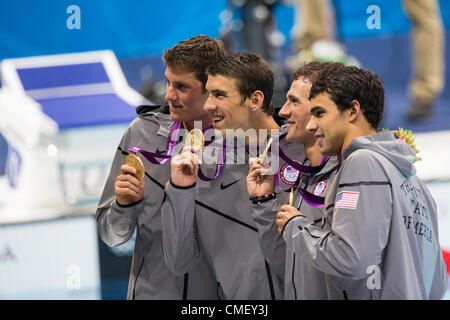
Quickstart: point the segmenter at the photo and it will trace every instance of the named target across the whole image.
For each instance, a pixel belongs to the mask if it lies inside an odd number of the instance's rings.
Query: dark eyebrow
[[[173,83],[178,86],[180,86],[180,85],[188,88],[192,87],[187,83],[182,81],[174,81]]]
[[[319,111],[323,110],[324,109],[320,106],[315,106],[309,109],[311,110],[309,111],[310,115],[311,115],[316,112]]]
[[[180,85],[187,87],[191,87],[190,86],[188,83],[181,81],[173,81],[172,83],[175,85],[179,86]],[[165,75],[164,76],[166,80],[166,81],[170,82]]]
[[[208,91],[209,92],[214,95],[216,95],[214,96],[221,94],[219,95],[227,96],[227,93],[225,91],[218,89],[215,89]]]
[[[301,102],[301,100],[297,97],[293,95],[287,95],[287,99],[291,101],[296,101]]]

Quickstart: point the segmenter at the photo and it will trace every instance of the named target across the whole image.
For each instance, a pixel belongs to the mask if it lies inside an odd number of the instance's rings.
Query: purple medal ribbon
[[[207,182],[212,181],[218,178],[221,174],[223,170],[225,162],[226,154],[226,141],[224,138],[222,148],[223,151],[222,156],[222,163],[216,165],[216,171],[214,177],[212,178],[207,177],[201,170],[199,167],[199,170],[198,175],[200,179]],[[247,145],[246,144],[245,149],[247,151],[249,150],[249,146]],[[205,145],[209,145],[213,142],[208,142],[210,143],[205,143]],[[235,150],[239,147],[235,146],[234,146],[234,150]]]
[[[198,176],[201,180],[208,182],[212,181],[218,178],[222,172],[223,170],[224,164],[218,164],[216,167],[216,172],[213,178],[210,178],[203,174],[203,173],[199,167]]]
[[[321,165],[317,166],[305,166],[289,158],[280,147],[279,149],[279,156],[287,163],[294,168],[301,172],[305,173],[309,173],[316,172],[322,169],[330,157],[326,156],[322,157]]]
[[[325,201],[325,197],[323,197],[317,196],[313,194],[305,189],[300,188],[299,186],[300,174],[296,181],[294,185],[286,190],[282,189],[278,181],[278,172],[275,177],[275,182],[278,188],[283,191],[286,192],[290,192],[291,188],[293,188],[298,191],[304,200],[310,205],[314,207],[323,207],[324,201]]]
[[[323,207],[325,201],[325,197],[323,197],[317,196],[305,190],[298,187],[298,180],[297,178],[296,185],[297,189],[305,201],[310,205],[316,207]],[[325,163],[327,162],[330,157],[323,157],[321,162],[323,162],[325,158],[326,158]],[[341,163],[340,161],[338,165],[338,170],[339,170]]]
[[[223,149],[222,158],[222,163],[216,165],[216,171],[214,177],[212,178],[207,177],[201,170],[201,169],[199,166],[198,177],[203,181],[209,182],[218,178],[221,174],[223,170],[224,166],[226,153],[225,140],[223,142],[222,151]],[[212,141],[204,144],[206,145],[206,146],[212,143]]]
[[[173,151],[176,145],[176,140],[173,140],[172,138],[174,134],[178,137],[180,128],[181,126],[181,122],[175,122],[172,126],[170,130],[169,135],[167,142],[166,149],[166,154],[159,154],[147,151],[137,147],[133,147],[128,150],[135,154],[138,152],[142,154],[150,163],[162,165],[166,163],[172,157]],[[215,179],[222,173],[223,169],[223,163],[217,166],[215,176],[212,178],[207,178],[199,169],[199,178],[205,181],[211,181]],[[205,143],[206,146],[212,143],[212,140]],[[213,127],[209,126],[205,131]],[[225,148],[223,156],[225,158]],[[158,159],[164,159],[162,160],[156,160]]]
[[[279,156],[287,163],[292,167],[297,170],[301,173],[311,173],[320,171],[326,164],[327,162],[331,157],[329,156],[323,156],[321,160],[321,164],[318,166],[307,166],[303,165],[296,161],[288,157],[280,147],[279,150]],[[276,185],[279,189],[284,191],[286,192],[290,192],[290,188],[286,190],[285,190],[280,186],[278,178],[278,172],[275,177],[275,181]],[[298,177],[295,185],[294,183],[294,186],[298,186]]]
[[[297,187],[297,189],[300,194],[305,201],[306,202],[311,206],[315,207],[319,207],[322,208],[324,204],[325,200],[325,197],[317,196],[309,192],[304,189]]]
[[[176,140],[173,140],[172,137],[175,132],[177,138],[178,136],[181,125],[181,122],[175,122],[172,126],[170,130],[169,135],[167,142],[166,149],[166,154],[159,154],[143,150],[143,149],[135,147],[130,148],[129,151],[135,154],[139,151],[150,163],[162,165],[166,163],[171,157],[176,144]],[[156,159],[164,159],[160,161]]]
[[[300,173],[299,176],[292,187],[284,190],[280,185],[278,176],[279,172],[278,171],[275,177],[275,183],[277,188],[285,192],[290,192],[291,188],[295,188],[300,194],[305,201],[310,205],[314,207],[323,207],[325,197],[317,196],[306,190],[299,187],[299,181],[303,173],[311,173],[316,172],[322,169],[330,158],[329,156],[323,156],[321,162],[320,166],[306,166],[299,163],[291,159],[285,154],[281,148],[279,148],[279,154],[282,159],[291,166],[301,172]]]

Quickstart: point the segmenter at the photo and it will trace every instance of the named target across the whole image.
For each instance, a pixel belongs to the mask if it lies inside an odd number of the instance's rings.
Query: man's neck
[[[280,127],[278,125],[275,121],[273,117],[264,113],[263,113],[259,116],[254,118],[254,121],[252,121],[252,126],[249,128],[256,130],[258,141],[256,142],[260,145],[265,141],[259,141],[262,139],[266,140],[267,136],[271,134],[271,130],[279,130]],[[263,130],[268,133],[261,136],[260,135],[260,130]],[[249,142],[249,138],[247,136],[246,138],[246,144],[250,143]]]
[[[306,156],[310,162],[311,166],[318,166],[321,164],[322,160],[322,155],[320,151],[320,149],[315,140],[313,143],[305,144],[304,145]]]
[[[206,117],[190,121],[187,121],[182,123],[184,128],[188,131],[192,130],[195,126],[194,127],[195,122],[197,122],[201,121],[202,123],[202,131],[204,131],[209,127],[212,125],[212,121],[210,117]]]

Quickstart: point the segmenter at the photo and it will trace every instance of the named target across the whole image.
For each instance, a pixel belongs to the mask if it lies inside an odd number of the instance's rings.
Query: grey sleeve
[[[115,180],[117,176],[121,174],[120,167],[125,163],[125,156],[120,150],[127,151],[129,147],[130,135],[130,126],[122,138],[113,160],[111,168],[96,211],[97,226],[100,237],[107,245],[113,247],[122,244],[130,239],[133,234],[135,227],[137,218],[143,207],[143,201],[129,206],[119,206],[116,200],[114,189]]]
[[[188,272],[200,262],[201,256],[195,224],[195,186],[184,188],[175,187],[170,181],[165,186],[166,198],[161,209],[162,235],[162,244],[164,260],[168,268],[176,275],[182,275]]]
[[[368,267],[372,265],[379,265],[382,258],[383,250],[387,243],[392,210],[392,195],[389,183],[382,167],[375,161],[366,155],[349,160],[342,168],[335,189],[336,198],[328,200],[327,217],[332,216],[331,227],[325,228],[315,224],[303,216],[290,220],[289,228],[297,227],[298,231],[294,240],[296,251],[302,258],[308,260],[313,266],[322,271],[340,277],[349,277],[355,279],[362,279],[367,277]],[[358,194],[354,209],[352,203],[346,208],[336,204],[336,199],[341,192],[352,192]],[[288,236],[290,230],[287,226],[282,236]],[[370,171],[366,170],[370,165]]]
[[[252,215],[257,227],[259,236],[258,239],[263,255],[266,260],[279,277],[284,280],[285,274],[286,243],[278,231],[278,227],[276,223],[276,216],[281,206],[276,198],[275,199],[259,204],[252,204]]]
[[[447,267],[443,256],[443,252],[440,244],[437,245],[438,253],[436,259],[436,264],[435,271],[429,298],[431,300],[438,300],[443,298],[447,291],[449,283],[450,285],[449,278],[447,271]],[[431,215],[432,227],[434,231],[436,239],[440,239],[439,235],[438,218],[437,213],[438,211],[436,203],[425,184],[420,182],[422,190],[428,194],[428,207],[432,213],[436,213]]]

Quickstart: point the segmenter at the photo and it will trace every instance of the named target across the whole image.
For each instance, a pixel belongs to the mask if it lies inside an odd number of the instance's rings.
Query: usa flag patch
[[[359,196],[359,192],[352,192],[345,191],[338,193],[335,204],[335,208],[340,208],[355,209],[358,201]]]

